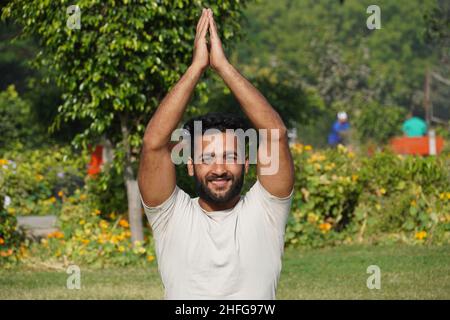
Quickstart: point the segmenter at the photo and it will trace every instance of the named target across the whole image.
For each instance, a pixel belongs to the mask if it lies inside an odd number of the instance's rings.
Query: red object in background
[[[429,139],[428,135],[423,137],[398,137],[394,138],[390,141],[390,145],[393,151],[398,154],[423,155],[429,155]],[[443,148],[444,142],[442,137],[436,137],[436,153],[439,154]]]
[[[89,164],[88,167],[88,175],[92,176],[98,174],[101,170],[101,166],[103,162],[103,146],[99,145],[97,145],[91,155],[91,159]]]

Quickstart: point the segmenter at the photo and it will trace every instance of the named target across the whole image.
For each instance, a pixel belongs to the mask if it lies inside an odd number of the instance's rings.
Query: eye
[[[212,162],[214,159],[215,158],[211,155],[203,155],[202,158],[202,163],[212,163]]]
[[[237,159],[236,155],[234,154],[227,154],[226,156],[226,160],[229,161],[233,161]]]

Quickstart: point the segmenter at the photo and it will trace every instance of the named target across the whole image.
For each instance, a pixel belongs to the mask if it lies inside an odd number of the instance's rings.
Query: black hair
[[[425,118],[425,112],[423,108],[415,107],[411,110],[411,113],[413,117]]]
[[[191,137],[191,150],[194,150],[194,121],[201,121],[202,127],[202,135],[209,129],[216,129],[224,133],[225,133],[227,129],[234,129],[232,130],[242,129],[244,132],[252,127],[247,119],[237,114],[226,113],[218,112],[211,112],[206,114],[194,117],[190,119],[183,125],[183,129],[187,130]],[[247,145],[247,141],[245,144]]]

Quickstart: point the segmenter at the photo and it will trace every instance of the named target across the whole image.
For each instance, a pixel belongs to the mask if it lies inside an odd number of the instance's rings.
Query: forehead
[[[219,152],[220,151],[224,152],[231,151],[236,151],[238,144],[238,140],[234,133],[226,132],[221,132],[219,133],[206,133],[201,136],[195,137],[196,141],[196,146],[197,148],[201,147],[204,153],[206,148],[206,150]]]

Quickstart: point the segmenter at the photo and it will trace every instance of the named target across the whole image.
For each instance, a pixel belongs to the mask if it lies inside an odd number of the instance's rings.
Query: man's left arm
[[[271,194],[277,197],[281,198],[289,196],[292,191],[294,183],[294,166],[288,143],[287,129],[280,116],[272,107],[262,94],[229,63],[224,53],[214,20],[211,11],[209,11],[210,19],[210,40],[211,44],[210,55],[210,63],[212,68],[221,76],[225,83],[230,89],[240,104],[244,112],[257,130],[262,129],[267,129],[267,137],[261,141],[258,149],[257,170],[258,179],[263,187]],[[273,160],[278,161],[278,166],[275,171],[265,174],[273,164]],[[271,162],[263,161],[263,155],[270,155]]]

